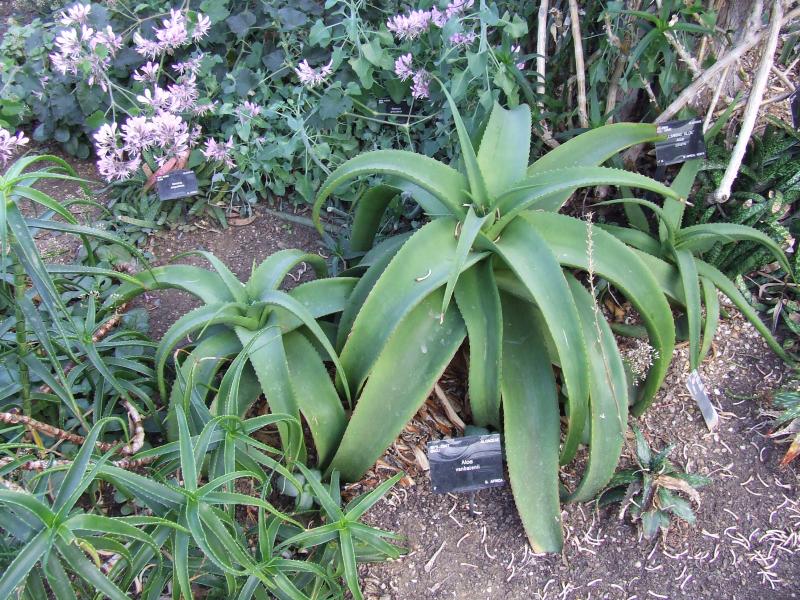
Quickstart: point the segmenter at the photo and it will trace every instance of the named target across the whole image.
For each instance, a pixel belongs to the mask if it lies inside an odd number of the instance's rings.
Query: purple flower
[[[200,69],[200,65],[205,55],[201,53],[196,56],[186,61],[173,64],[171,68],[178,73],[182,75],[189,73],[196,75]]]
[[[125,160],[121,151],[117,152],[111,153],[99,157],[97,163],[97,169],[106,181],[112,182],[115,181],[122,181],[127,179],[141,167],[141,158],[137,157],[130,160]]]
[[[149,61],[142,66],[133,74],[133,79],[145,83],[156,83],[158,79],[159,69],[159,64]]]
[[[412,63],[412,53],[408,53],[401,56],[394,62],[394,71],[401,81],[405,81],[413,76]]]
[[[466,33],[456,33],[450,36],[449,40],[452,45],[457,46],[469,46],[476,39],[477,35],[473,32]]]
[[[112,123],[110,124],[105,124],[94,134],[95,144],[98,154],[105,154],[117,149],[117,123]]]
[[[239,113],[240,119],[252,118],[260,115],[262,111],[262,107],[252,102],[248,101],[244,101],[237,111]]]
[[[202,153],[206,159],[219,162],[224,164],[230,168],[234,168],[235,164],[231,158],[230,153],[234,148],[232,137],[231,137],[224,143],[220,143],[213,139],[208,139]]]
[[[162,113],[155,116],[152,120],[152,127],[154,143],[157,147],[165,151],[164,155],[156,160],[161,164],[172,156],[180,155],[189,149],[190,133],[187,125],[180,116],[169,113]]]
[[[427,11],[415,10],[407,15],[396,15],[387,21],[386,25],[388,30],[394,33],[396,37],[402,40],[406,39],[411,40],[415,39],[427,30],[431,22],[431,13]]]
[[[446,12],[441,12],[438,8],[434,7],[430,11],[431,21],[438,27],[442,28],[446,23],[448,19]]]
[[[110,26],[106,26],[106,29],[102,31],[98,31],[90,41],[89,44],[93,51],[98,44],[102,44],[109,50],[112,55],[122,47],[123,41],[121,36],[116,35]]]
[[[6,130],[0,128],[0,161],[5,165],[15,152],[22,146],[27,144],[29,140],[21,131],[13,135]]]
[[[454,0],[448,4],[445,11],[448,19],[458,16],[462,14],[469,8],[473,6],[475,0]]]
[[[512,55],[520,54],[522,51],[521,52],[521,47],[518,45],[513,45],[511,48]],[[524,61],[516,63],[516,67],[521,71],[525,69],[525,64],[527,64]]]
[[[166,111],[171,107],[172,101],[170,93],[162,88],[154,86],[152,94],[149,89],[146,89],[142,95],[137,96],[137,101],[151,107],[156,111]]]
[[[303,60],[298,66],[298,67],[294,69],[301,83],[308,88],[312,88],[323,83],[326,77],[332,74],[332,60],[326,65],[322,66],[319,70],[315,70],[308,64],[307,60]]]
[[[91,11],[91,4],[83,4],[77,3],[61,13],[60,23],[64,26],[81,25],[85,24]]]
[[[198,41],[207,34],[210,29],[211,25],[210,18],[205,15],[201,13],[197,13],[197,21],[195,25],[194,29],[192,33],[192,38],[194,41]]]
[[[136,48],[136,52],[145,57],[151,59],[155,59],[162,51],[160,44],[142,37],[138,32],[133,33],[133,41]]]
[[[168,93],[170,97],[170,108],[172,112],[185,112],[193,109],[195,105],[199,95],[196,84],[196,78],[194,74],[182,77],[179,83],[168,85]]]
[[[193,114],[197,116],[202,116],[214,110],[215,104],[212,102],[207,102],[205,103],[196,105],[192,110]]]
[[[123,149],[131,155],[136,156],[151,147],[154,141],[153,136],[153,127],[146,117],[142,116],[128,118],[122,128]],[[116,146],[116,135],[114,135],[114,146]],[[94,139],[98,140],[97,133]]]
[[[171,54],[173,50],[180,47],[186,43],[188,39],[188,32],[186,26],[186,20],[182,12],[178,10],[172,9],[169,18],[162,21],[163,27],[155,30],[155,35],[161,49]]]
[[[413,75],[413,83],[411,91],[414,99],[423,99],[429,97],[429,87],[431,79],[430,75],[426,70],[421,69]]]

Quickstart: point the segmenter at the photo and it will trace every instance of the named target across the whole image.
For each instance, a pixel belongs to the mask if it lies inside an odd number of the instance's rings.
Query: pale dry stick
[[[578,10],[577,0],[569,0],[570,16],[573,41],[576,70],[578,101],[578,116],[581,127],[585,129],[589,127],[586,95],[586,88],[584,58],[580,26],[580,18]]]
[[[545,81],[546,65],[547,43],[546,35],[547,31],[547,20],[549,4],[549,0],[541,0],[537,18],[537,45],[536,49],[537,55],[536,63],[537,81],[536,91],[540,98],[545,94]],[[550,148],[555,148],[560,145],[558,141],[554,139],[546,122],[542,119],[539,123],[542,130],[541,140]],[[540,99],[539,106],[540,112],[544,107]]]
[[[536,90],[540,98],[545,94],[546,47],[546,30],[547,18],[549,10],[549,0],[541,0],[540,3],[537,16],[537,41],[536,50],[537,54],[536,63],[537,81]],[[541,109],[543,106],[541,99],[539,103]]]
[[[723,70],[721,74],[710,103],[703,125],[703,132],[705,133],[710,126],[711,120],[713,118],[714,112],[723,88],[728,77],[730,65]]]
[[[722,70],[738,61],[741,56],[760,42],[766,30],[762,29],[755,32],[750,32],[745,39],[707,69],[701,75],[682,91],[676,99],[655,119],[655,124],[661,124],[669,120],[689,102],[696,97],[700,90],[704,87]],[[781,26],[800,16],[800,8],[796,8],[785,15],[781,22]]]
[[[760,108],[782,101],[790,97],[794,93],[793,89],[788,91],[782,92],[761,101],[759,109]],[[731,112],[735,112],[746,106],[749,96],[736,104]],[[724,112],[728,108],[721,108],[716,111],[718,115]],[[733,404],[736,405],[740,404],[745,401],[741,401]]]
[[[738,138],[731,154],[730,160],[719,186],[712,195],[713,202],[724,203],[729,199],[732,185],[738,173],[754,128],[760,105],[768,80],[770,69],[777,46],[783,15],[783,0],[776,0],[773,5],[768,34],[759,66],[754,79],[751,93],[743,116]]]
[[[791,90],[794,91],[795,86],[792,82],[783,71],[780,70],[777,66],[773,64],[770,68],[771,70],[781,81],[785,85]]]

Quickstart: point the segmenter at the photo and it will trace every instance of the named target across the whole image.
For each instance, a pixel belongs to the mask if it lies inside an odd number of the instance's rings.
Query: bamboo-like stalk
[[[14,263],[14,284],[16,335],[19,374],[21,389],[22,409],[24,415],[30,417],[32,413],[31,392],[30,378],[28,367],[24,360],[29,352],[27,338],[27,323],[22,308],[22,303],[25,299],[26,283],[26,276],[23,265],[15,258]]]
[[[586,93],[585,68],[580,26],[580,18],[578,10],[577,0],[569,0],[570,16],[575,58],[578,101],[578,116],[581,127],[585,129],[589,127]]]

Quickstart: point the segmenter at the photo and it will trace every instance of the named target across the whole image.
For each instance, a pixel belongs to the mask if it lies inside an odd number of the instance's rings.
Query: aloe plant
[[[448,96],[461,148],[461,170],[407,151],[381,150],[354,157],[331,174],[316,198],[312,215],[321,231],[320,211],[326,199],[344,184],[362,176],[385,175],[386,182],[363,195],[355,206],[353,249],[369,247],[388,203],[401,191],[409,192],[432,219],[412,235],[383,242],[368,253],[359,269],[363,272],[341,316],[336,342],[348,381],[337,381],[340,390],[357,399],[353,414],[330,466],[349,480],[357,479],[371,466],[419,407],[464,339],[469,343],[469,397],[474,423],[503,430],[511,487],[529,539],[536,551],[559,551],[561,543],[558,466],[572,461],[582,440],[589,441],[589,462],[581,483],[567,498],[585,501],[598,493],[613,475],[622,447],[629,402],[623,364],[608,324],[601,318],[589,291],[570,274],[576,269],[610,281],[639,310],[658,357],[633,402],[637,412],[647,406],[663,380],[673,350],[675,332],[670,307],[653,274],[634,251],[603,230],[558,212],[576,189],[596,185],[630,186],[680,200],[677,191],[642,175],[599,165],[629,146],[659,139],[653,125],[613,124],[580,135],[529,165],[531,112],[525,104],[508,111],[496,104],[475,151],[461,118]],[[563,410],[569,424],[560,448],[560,416]]]
[[[162,398],[169,398],[170,414],[180,405],[189,418],[190,430],[199,431],[206,421],[200,413],[209,404],[212,416],[244,414],[263,391],[272,411],[305,418],[312,435],[320,464],[327,465],[347,423],[344,407],[326,369],[323,358],[332,362],[341,378],[346,377],[329,337],[335,325],[322,319],[340,313],[355,284],[356,279],[344,277],[306,282],[287,292],[278,289],[289,272],[302,262],[310,264],[318,274],[325,274],[326,266],[322,257],[297,250],[285,250],[272,255],[255,268],[247,283],[242,283],[216,256],[203,252],[198,253],[211,263],[214,271],[187,265],[168,265],[140,273],[133,282],[127,282],[119,288],[116,301],[123,301],[148,289],[178,288],[193,294],[205,303],[184,315],[164,335],[155,356],[157,380]],[[300,428],[281,423],[278,430],[289,461],[307,459],[305,444]],[[219,395],[224,400],[214,400],[215,379],[222,371],[231,375],[225,385],[236,393]],[[176,361],[177,376],[169,394],[165,367],[173,353],[184,358]],[[193,345],[175,352],[176,348],[188,335],[193,337]],[[170,418],[171,435],[176,435],[175,419]],[[232,358],[231,369],[224,369]]]

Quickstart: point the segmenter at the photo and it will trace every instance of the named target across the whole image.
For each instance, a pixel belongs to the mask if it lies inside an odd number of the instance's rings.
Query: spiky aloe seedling
[[[700,499],[697,489],[711,483],[711,479],[699,475],[682,472],[667,458],[674,448],[672,444],[660,451],[654,453],[649,446],[640,429],[634,425],[633,429],[636,445],[635,454],[637,467],[624,469],[617,472],[611,480],[607,488],[598,496],[598,504],[602,506],[620,502],[620,519],[627,513],[636,521],[640,521],[643,534],[646,539],[652,539],[660,531],[667,533],[673,515],[693,525],[695,517],[691,502],[699,505]],[[679,495],[679,492],[689,497],[689,501]]]

